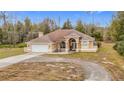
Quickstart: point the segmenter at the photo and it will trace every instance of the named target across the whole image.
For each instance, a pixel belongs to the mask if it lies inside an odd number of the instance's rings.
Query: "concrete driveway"
[[[25,54],[19,55],[6,58],[0,59],[0,68],[3,67],[16,63],[20,62],[24,60],[29,59],[33,57],[35,57],[43,54],[39,53],[27,53]]]

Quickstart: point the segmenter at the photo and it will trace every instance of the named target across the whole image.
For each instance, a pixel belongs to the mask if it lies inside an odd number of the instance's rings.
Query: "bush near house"
[[[18,45],[17,43],[17,48],[22,48],[27,47],[27,44],[25,43],[19,43]]]
[[[124,35],[120,35],[119,37],[119,41],[124,41]]]
[[[100,41],[97,41],[97,45],[99,49],[100,48],[102,44]]]
[[[124,41],[120,41],[116,43],[113,48],[121,55],[124,56]]]

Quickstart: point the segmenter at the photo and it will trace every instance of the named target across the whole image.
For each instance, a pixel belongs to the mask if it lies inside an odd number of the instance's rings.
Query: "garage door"
[[[32,52],[48,52],[48,45],[32,45]]]

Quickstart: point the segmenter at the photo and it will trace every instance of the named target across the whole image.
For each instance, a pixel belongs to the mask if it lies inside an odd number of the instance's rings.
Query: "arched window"
[[[65,42],[63,40],[60,44],[60,48],[65,48]]]
[[[75,39],[71,39],[71,42],[76,42]]]

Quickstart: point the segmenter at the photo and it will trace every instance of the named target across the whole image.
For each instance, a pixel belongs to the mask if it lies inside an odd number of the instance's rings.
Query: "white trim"
[[[97,52],[98,48],[88,48],[86,49],[81,49],[81,52]]]

